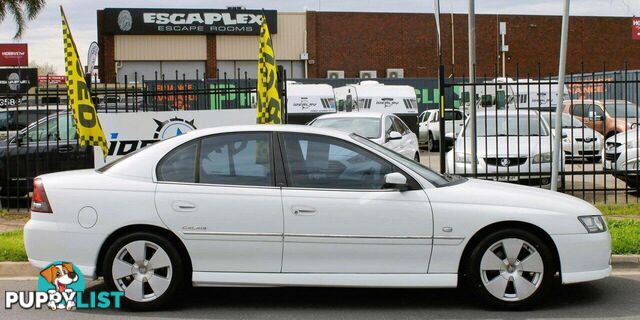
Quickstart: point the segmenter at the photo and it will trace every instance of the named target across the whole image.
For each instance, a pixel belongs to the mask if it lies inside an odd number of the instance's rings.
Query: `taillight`
[[[51,207],[48,200],[43,184],[41,179],[35,178],[33,184],[33,193],[31,205],[31,211],[33,212],[52,213]]]

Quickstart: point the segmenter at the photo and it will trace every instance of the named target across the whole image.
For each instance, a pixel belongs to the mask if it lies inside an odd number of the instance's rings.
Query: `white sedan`
[[[169,304],[185,285],[204,286],[330,286],[353,287],[455,287],[463,285],[485,303],[511,309],[527,307],[538,303],[553,289],[556,272],[564,284],[602,279],[610,274],[611,237],[600,212],[590,204],[568,195],[545,190],[439,174],[361,136],[329,129],[288,125],[255,126],[206,128],[160,142],[96,170],[70,171],[43,175],[35,179],[31,218],[23,230],[29,262],[40,269],[52,261],[63,260],[76,264],[86,278],[103,277],[108,290],[124,291],[124,303],[131,308],[150,310]]]
[[[384,112],[343,112],[319,116],[308,124],[311,126],[325,128],[330,128],[352,133],[356,133],[400,154],[410,159],[420,162],[420,157],[418,139],[415,133],[398,117],[392,113]]]

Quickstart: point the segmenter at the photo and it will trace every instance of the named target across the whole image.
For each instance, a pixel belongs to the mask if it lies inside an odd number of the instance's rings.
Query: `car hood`
[[[551,139],[547,136],[521,136],[497,137],[478,137],[477,142],[477,152],[479,156],[503,156],[507,155],[516,156],[522,156],[535,155],[541,153],[550,152],[551,148]],[[456,144],[456,152],[461,152],[470,153],[471,148],[470,137],[463,140],[459,140]]]
[[[574,216],[585,215],[602,214],[593,205],[578,198],[562,193],[539,188],[507,183],[475,179],[470,178],[467,182],[451,186],[446,188],[451,188],[451,200],[462,204],[477,205],[493,205],[500,204],[500,206],[516,208],[525,208],[570,215]],[[474,196],[460,196],[465,194]],[[516,210],[513,215],[517,214]]]

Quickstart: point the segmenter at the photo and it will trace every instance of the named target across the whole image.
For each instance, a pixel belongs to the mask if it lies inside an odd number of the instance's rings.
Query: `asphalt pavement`
[[[640,319],[640,272],[616,272],[612,277],[595,282],[556,287],[547,303],[531,311],[509,312],[489,310],[478,304],[463,291],[455,289],[361,289],[339,288],[195,288],[180,294],[181,300],[176,306],[164,311],[140,313],[112,309],[100,310],[51,311],[45,308],[40,310],[0,309],[0,319],[231,319],[516,319],[609,319],[613,318]],[[35,290],[36,280],[6,280],[0,280],[0,291],[4,293],[8,290]],[[100,281],[87,283],[88,290],[103,290],[103,285]]]

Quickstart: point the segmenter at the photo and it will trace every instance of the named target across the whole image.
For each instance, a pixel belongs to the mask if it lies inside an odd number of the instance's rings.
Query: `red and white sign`
[[[0,44],[0,66],[28,66],[28,48],[27,44]]]
[[[632,39],[635,40],[640,40],[640,18],[638,18],[634,17],[633,19],[632,17]]]
[[[66,82],[66,76],[62,75],[48,75],[46,76],[39,76],[37,77],[39,85],[52,84],[65,84]]]

